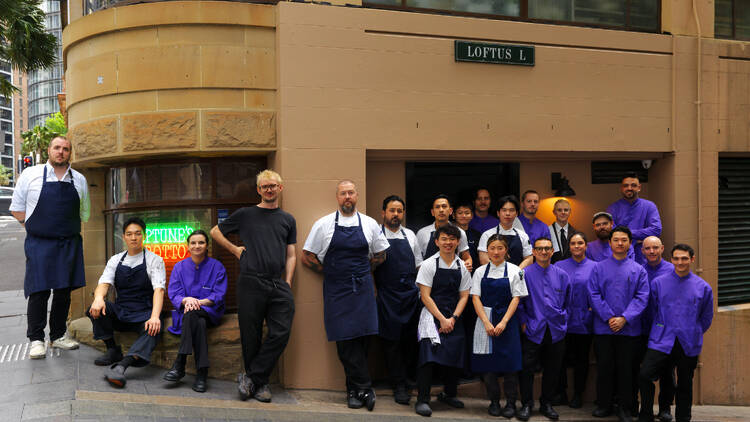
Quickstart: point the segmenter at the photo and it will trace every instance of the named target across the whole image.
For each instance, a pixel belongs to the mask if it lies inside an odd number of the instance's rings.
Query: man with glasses
[[[238,320],[240,331],[245,372],[238,375],[238,388],[242,401],[252,397],[261,402],[271,402],[272,396],[268,384],[270,375],[288,342],[295,309],[291,285],[296,263],[296,222],[293,216],[279,208],[280,195],[283,190],[282,177],[272,170],[264,170],[256,176],[257,189],[262,201],[256,206],[240,208],[211,230],[211,235],[216,242],[237,257],[240,262],[240,273],[237,285]],[[225,236],[231,233],[239,233],[243,246],[234,245]],[[262,341],[264,319],[268,328],[266,339]]]

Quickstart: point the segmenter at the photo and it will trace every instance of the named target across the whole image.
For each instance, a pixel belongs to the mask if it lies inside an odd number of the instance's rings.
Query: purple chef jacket
[[[655,311],[655,315],[649,338],[648,348],[665,353],[671,353],[675,340],[678,339],[686,355],[691,357],[699,355],[702,349],[703,335],[710,327],[713,316],[713,295],[711,287],[702,279],[691,272],[684,277],[680,277],[673,271],[654,280],[651,301]]]
[[[485,217],[481,218],[476,215],[474,215],[472,219],[469,223],[469,227],[472,228],[480,233],[483,233],[488,230],[494,228],[500,224],[500,222],[498,218],[489,214]]]
[[[674,265],[662,258],[656,266],[651,266],[647,261],[643,266],[646,270],[649,282],[649,286],[650,290],[653,290],[653,283],[656,278],[674,272]],[[647,336],[649,335],[650,330],[653,320],[653,307],[650,302],[642,317],[642,335]]]
[[[647,274],[644,268],[636,262],[630,259],[617,260],[614,256],[596,264],[588,284],[591,305],[594,312],[593,324],[594,334],[601,335],[613,335],[636,336],[642,335],[641,317],[647,306],[649,298],[649,288]],[[620,331],[615,333],[609,327],[608,322],[611,317],[624,317],[627,321],[625,325]]]
[[[571,287],[571,298],[568,310],[568,315],[567,332],[575,334],[592,334],[593,312],[590,305],[588,289],[588,283],[593,270],[596,265],[595,261],[585,258],[580,263],[571,258],[559,261],[554,265],[564,270],[569,276]]]
[[[586,257],[596,262],[599,262],[611,257],[612,253],[609,241],[605,240],[597,239],[587,243]],[[626,257],[629,259],[634,259],[634,252],[632,244]]]
[[[520,324],[526,324],[525,336],[531,341],[540,345],[549,326],[552,343],[562,340],[567,332],[568,310],[571,297],[571,286],[568,274],[563,270],[553,265],[543,268],[535,263],[524,269],[524,277],[529,295],[521,298],[517,312]]]
[[[181,334],[182,320],[184,313],[182,301],[185,297],[193,297],[199,299],[210,299],[215,303],[211,306],[200,307],[207,312],[212,324],[217,325],[225,312],[224,298],[227,288],[227,280],[225,267],[217,260],[207,256],[199,265],[197,269],[191,258],[189,257],[176,263],[171,272],[168,289],[168,297],[176,309],[172,311],[173,325],[167,329],[172,333],[177,335]]]
[[[643,240],[649,236],[660,236],[662,231],[662,226],[659,213],[655,204],[647,199],[637,198],[632,204],[623,199],[616,201],[607,208],[607,212],[613,216],[613,227],[622,225],[628,227],[632,233],[634,245]],[[641,264],[645,264],[645,259],[642,254],[640,245],[635,248],[635,260]]]
[[[531,245],[534,245],[535,240],[541,237],[549,237],[550,233],[547,225],[543,222],[537,218],[535,218],[533,223],[530,222],[528,218],[525,215],[521,214],[517,217],[523,226],[524,230],[529,237]]]

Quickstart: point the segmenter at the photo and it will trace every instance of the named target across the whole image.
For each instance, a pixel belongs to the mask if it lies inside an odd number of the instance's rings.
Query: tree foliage
[[[11,170],[0,164],[0,186],[5,186],[9,185],[10,182]]]
[[[45,14],[39,7],[41,0],[0,0],[0,59],[9,61],[11,66],[23,72],[27,72],[51,67],[56,61],[58,39],[52,34],[45,32]],[[18,89],[4,78],[0,78],[0,96],[11,97]]]
[[[45,121],[44,126],[35,126],[30,130],[21,134],[23,139],[22,148],[22,154],[26,156],[30,154],[36,158],[37,153],[41,159],[41,162],[46,162],[47,158],[47,151],[51,140],[57,136],[63,136],[67,134],[67,127],[65,123],[64,116],[59,112],[50,115]]]

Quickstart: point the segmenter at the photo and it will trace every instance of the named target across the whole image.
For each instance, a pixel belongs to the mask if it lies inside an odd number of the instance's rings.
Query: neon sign
[[[151,224],[146,229],[146,237],[144,240],[144,245],[147,249],[161,257],[166,261],[172,261],[181,260],[189,256],[187,245],[187,237],[195,230],[194,227],[199,225],[194,222],[192,223],[181,223]]]

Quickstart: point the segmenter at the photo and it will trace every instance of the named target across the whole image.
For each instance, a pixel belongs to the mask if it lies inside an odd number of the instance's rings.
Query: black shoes
[[[245,401],[255,395],[256,387],[253,383],[251,379],[244,373],[240,373],[238,376],[238,391],[240,395],[241,400]]]
[[[613,414],[613,412],[612,408],[606,408],[596,407],[592,413],[592,416],[599,418],[602,418],[607,417]]]
[[[193,382],[192,389],[197,392],[202,393],[207,390],[207,368],[202,368],[198,370],[194,383]]]
[[[119,388],[124,388],[126,384],[126,380],[124,374],[126,368],[121,365],[117,364],[112,364],[105,374],[105,378],[112,387]]]
[[[185,359],[179,357],[185,355],[178,355],[178,357],[175,361],[171,369],[164,374],[163,379],[167,381],[174,382],[181,380],[185,375]]]
[[[117,348],[108,348],[104,354],[99,357],[95,359],[94,364],[98,366],[109,366],[117,362],[122,361],[123,357],[120,346],[115,347]]]
[[[559,414],[553,409],[552,405],[548,403],[545,403],[540,405],[540,412],[541,414],[549,419],[554,420],[558,420],[559,418]]]
[[[569,403],[566,393],[560,393],[556,395],[555,395],[552,400],[551,405],[556,406],[564,405],[568,405]]]
[[[373,411],[376,401],[376,397],[375,392],[371,389],[367,389],[369,390],[360,391],[360,399],[365,407],[366,407],[368,411]]]
[[[362,407],[364,405],[361,399],[360,400],[360,395],[354,390],[350,390],[348,393],[347,404],[349,408],[354,409],[358,409]]]
[[[488,408],[488,414],[492,416],[498,417],[501,416],[501,409],[498,401],[491,401],[491,402]]]
[[[408,405],[410,401],[411,396],[408,391],[405,385],[398,385],[394,390],[394,401],[399,404]]]
[[[669,408],[665,408],[667,409],[660,409],[658,414],[657,416],[660,421],[661,422],[671,422],[673,419]]]
[[[581,395],[580,395],[575,394],[569,403],[569,407],[574,409],[578,409],[582,407],[583,405],[582,399]]]
[[[508,401],[505,406],[502,410],[502,416],[509,419],[513,418],[516,414],[517,409],[516,408],[515,401],[511,402],[512,401]]]
[[[532,412],[531,405],[529,404],[524,404],[521,408],[516,414],[516,418],[522,421],[528,421],[531,416],[531,410]]]
[[[417,402],[415,406],[415,412],[419,415],[427,417],[431,417],[432,411],[428,403],[421,402]]]
[[[270,388],[268,384],[265,384],[259,387],[258,387],[253,397],[258,401],[265,403],[270,403],[272,400],[272,394]]]
[[[620,422],[632,422],[632,418],[629,411],[620,407],[617,412],[617,417],[619,421]]]
[[[444,392],[440,392],[437,397],[438,401],[439,401],[448,405],[455,408],[464,408],[465,406],[463,402],[454,396],[449,396]]]

